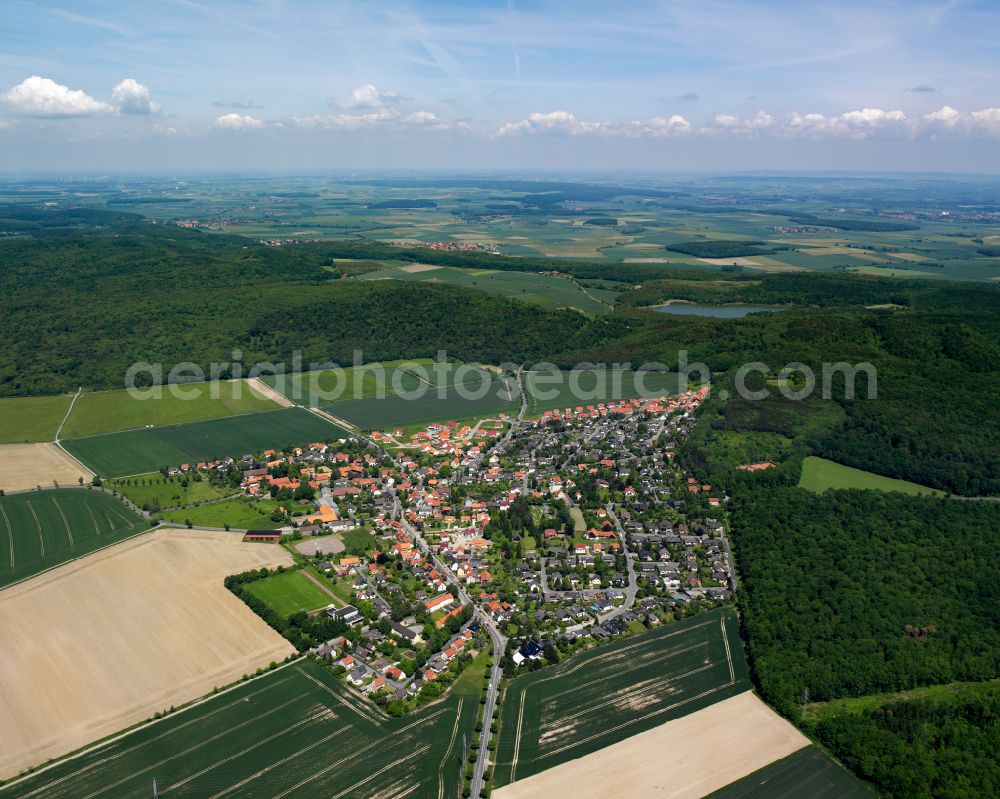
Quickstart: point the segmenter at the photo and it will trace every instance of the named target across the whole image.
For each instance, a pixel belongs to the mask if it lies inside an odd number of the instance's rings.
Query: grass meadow
[[[270,519],[273,503],[269,500],[256,500],[240,497],[188,508],[169,510],[156,514],[163,520],[178,524],[190,523],[195,526],[223,528],[228,525],[231,529],[276,529],[283,526],[283,522],[275,522]]]
[[[244,381],[218,381],[210,383],[193,383],[176,387],[185,392],[198,393],[197,397],[187,399],[173,394],[170,387],[164,387],[161,398],[143,400],[132,397],[126,390],[85,393],[80,395],[62,432],[62,438],[74,438],[129,430],[207,420],[276,409],[277,405],[272,400],[256,395]]]
[[[749,689],[750,685],[734,611],[720,608],[585,652],[550,668],[515,678],[503,693],[494,782],[499,787],[581,756]]]
[[[224,489],[214,485],[206,479],[196,480],[186,477],[164,477],[159,471],[128,478],[118,478],[107,482],[106,486],[124,495],[136,505],[145,509],[166,509],[217,500],[238,492],[235,488]]]
[[[944,496],[944,492],[907,481],[886,477],[814,456],[810,456],[804,459],[802,473],[798,486],[818,494],[831,489],[861,489],[902,492],[906,494]]]
[[[60,489],[15,494],[0,497],[0,588],[107,545],[123,540],[148,529],[151,525],[110,496],[100,491],[84,489]]]
[[[72,395],[56,395],[52,396],[5,398],[0,398],[0,444],[50,442],[54,440],[58,429],[72,401]]]
[[[302,660],[85,752],[4,789],[4,799],[147,799],[155,779],[161,797],[230,799],[369,799],[374,796],[413,796],[459,799],[463,741],[472,741],[484,670],[484,655],[468,668],[444,699],[396,720],[385,717],[371,702],[356,695],[323,666],[313,660]]]
[[[145,474],[166,466],[258,452],[267,449],[347,437],[347,431],[300,408],[289,408],[219,419],[72,439],[62,442],[66,449],[96,473],[106,478]]]

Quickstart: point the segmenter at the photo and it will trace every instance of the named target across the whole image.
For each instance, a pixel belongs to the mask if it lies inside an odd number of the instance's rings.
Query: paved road
[[[472,605],[475,617],[489,634],[493,647],[493,664],[483,717],[483,727],[478,758],[474,771],[472,782],[472,796],[479,796],[489,755],[488,747],[493,711],[496,705],[501,675],[500,661],[506,650],[507,638],[501,634],[494,622],[479,605],[475,604],[463,585],[453,581],[450,585],[462,603]],[[430,547],[420,534],[404,517],[398,496],[393,495],[395,511],[405,532],[412,537],[424,554],[429,557],[442,574],[450,576],[452,573],[444,561],[430,551]]]

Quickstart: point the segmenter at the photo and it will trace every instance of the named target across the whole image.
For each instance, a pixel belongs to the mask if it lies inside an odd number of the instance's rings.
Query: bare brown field
[[[928,260],[927,256],[923,256],[916,253],[904,252],[886,252],[884,255],[900,260],[911,262],[920,262]]]
[[[623,259],[623,263],[669,263],[672,261],[668,258],[648,257],[627,257]]]
[[[698,799],[810,744],[809,740],[748,691],[681,718],[674,720],[588,755],[562,764],[494,791],[495,799],[548,799],[553,796],[572,796],[576,799],[606,799],[610,796],[653,796],[674,799]]]
[[[289,554],[280,548],[244,543],[234,534],[162,529],[113,546],[0,592],[0,627],[4,632],[4,645],[0,649],[0,736],[0,778],[9,778],[26,768],[70,752],[152,716],[156,712],[191,701],[294,652],[291,646],[223,586],[224,576],[255,568],[293,563]]]
[[[21,490],[32,489],[39,485],[50,488],[55,481],[62,485],[76,484],[81,476],[88,482],[94,475],[53,443],[37,443],[35,444],[10,444],[0,445],[0,488],[8,492]]]
[[[255,395],[268,399],[275,403],[281,407],[293,407],[294,403],[281,393],[267,385],[257,378],[247,378],[245,381]]]

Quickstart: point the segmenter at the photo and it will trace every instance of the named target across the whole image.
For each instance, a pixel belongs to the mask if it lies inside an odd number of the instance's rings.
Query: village
[[[636,632],[732,601],[736,580],[725,527],[725,498],[694,479],[674,462],[678,446],[693,425],[693,413],[708,394],[707,387],[674,398],[630,399],[548,410],[531,419],[500,417],[472,423],[442,422],[404,436],[402,430],[379,431],[334,443],[316,442],[262,455],[170,467],[168,474],[216,471],[250,498],[271,498],[285,526],[244,532],[245,540],[289,545],[334,601],[310,614],[326,614],[343,632],[308,648],[356,690],[398,716],[441,695],[491,639],[504,642],[500,665],[508,676],[520,668],[541,668],[597,641]]]

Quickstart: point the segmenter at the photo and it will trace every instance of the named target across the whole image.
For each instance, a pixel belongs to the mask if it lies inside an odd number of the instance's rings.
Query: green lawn
[[[70,406],[72,397],[69,395],[34,397],[0,398],[0,444],[9,443],[28,443],[53,441],[60,424]]]
[[[66,440],[63,444],[69,452],[98,474],[109,477],[145,474],[163,467],[222,457],[256,453],[268,448],[278,448],[347,437],[345,430],[301,408],[288,408],[234,417]]]
[[[238,489],[217,487],[207,479],[195,480],[189,477],[173,477],[165,478],[159,471],[133,477],[110,480],[105,485],[129,498],[134,504],[145,509],[162,509],[182,506],[220,499],[225,496],[238,493]]]
[[[750,688],[735,614],[730,608],[701,613],[689,619],[583,652],[553,667],[514,678],[503,694],[494,783],[502,786],[595,751],[617,741],[708,706]],[[566,718],[575,719],[571,729],[556,733]]]
[[[805,796],[814,799],[875,799],[877,793],[815,746],[809,746],[711,794],[708,799],[800,799]]]
[[[62,438],[74,438],[136,429],[212,419],[277,409],[277,404],[271,400],[256,395],[244,381],[218,381],[161,387],[161,398],[141,399],[134,398],[126,391],[108,391],[81,394],[62,432]],[[183,396],[177,396],[174,392],[183,392]]]
[[[846,466],[815,456],[810,456],[804,459],[802,473],[798,486],[818,494],[830,489],[865,489],[927,495],[944,496],[944,492],[906,481],[886,477],[862,470]]]
[[[264,602],[279,615],[286,618],[300,611],[309,611],[332,604],[333,599],[304,575],[301,570],[291,570],[249,583],[244,586],[246,591]]]
[[[184,525],[189,521],[195,526],[214,527],[223,528],[228,524],[231,529],[276,529],[283,526],[283,522],[274,522],[270,520],[271,506],[265,502],[256,502],[246,498],[238,498],[196,507],[166,511],[157,515],[164,520]]]
[[[74,799],[85,796],[144,799],[150,795],[154,776],[162,797],[240,797],[246,799],[311,799],[317,797],[360,799],[376,796],[397,796],[459,798],[463,740],[473,741],[481,678],[450,692],[444,699],[398,719],[386,718],[370,701],[358,697],[327,669],[315,661],[303,660],[94,748],[3,790],[4,799]]]
[[[87,489],[59,489],[17,494],[0,497],[0,587],[25,578],[56,565],[81,556],[99,548],[125,539],[148,529],[151,525],[106,493]]]

